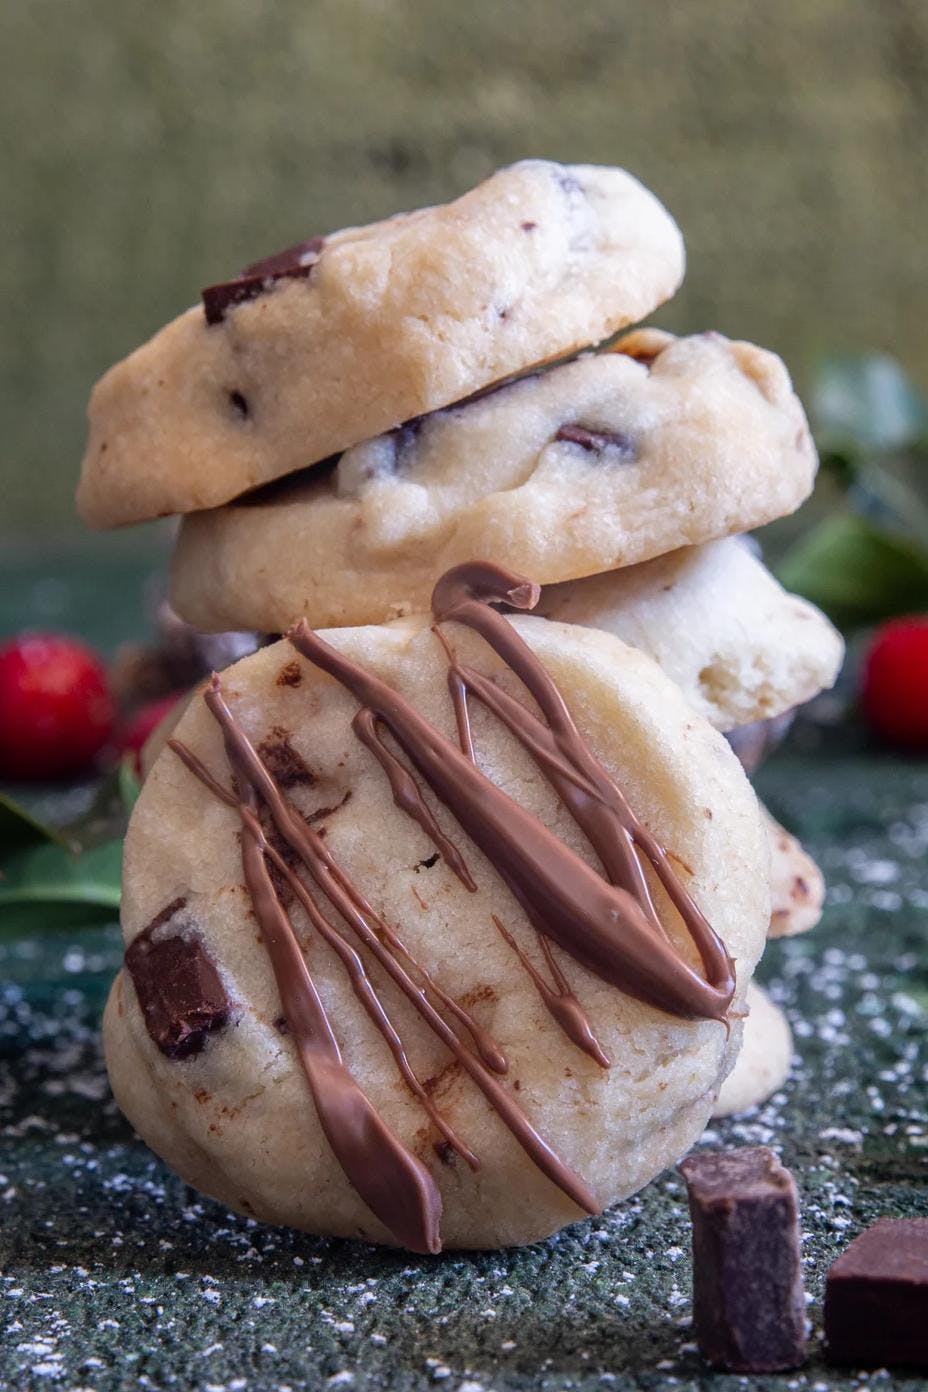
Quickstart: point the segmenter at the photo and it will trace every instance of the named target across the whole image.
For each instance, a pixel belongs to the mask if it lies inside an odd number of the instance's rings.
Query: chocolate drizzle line
[[[294,1040],[311,1091],[321,1127],[346,1176],[371,1210],[379,1216],[389,1215],[388,1227],[398,1240],[415,1252],[434,1253],[440,1250],[441,1197],[428,1170],[404,1145],[385,1123],[345,1066],[334,1034],[290,922],[270,879],[257,814],[257,797],[235,732],[222,721],[215,704],[221,701],[217,684],[205,692],[207,704],[223,725],[227,755],[242,796],[238,806],[242,827],[242,857],[245,880],[275,975],[289,1031]]]
[[[553,988],[540,973],[496,914],[491,914],[493,922],[534,983],[547,1010],[567,1038],[604,1068],[609,1068],[611,1063],[595,1034],[588,1018],[556,961],[547,938],[541,931],[537,933],[538,941],[555,984]]]
[[[473,1170],[480,1167],[473,1153],[456,1135],[419,1080],[410,1064],[401,1039],[375,991],[361,957],[321,913],[305,886],[285,859],[267,839],[259,822],[249,808],[243,811],[238,799],[221,787],[198,758],[181,742],[171,739],[168,744],[193,773],[216,797],[248,818],[249,829],[263,852],[286,879],[300,902],[310,922],[339,957],[347,972],[351,985],[367,1014],[383,1035],[405,1081],[449,1144],[465,1159]]]
[[[537,928],[537,938],[554,982],[553,988],[537,970],[496,914],[491,919],[534,983],[549,1014],[568,1039],[603,1067],[608,1068],[611,1064],[586,1015],[554,957],[548,940],[541,928]],[[477,763],[467,701],[467,685],[461,674],[454,649],[439,627],[435,626],[433,631],[442,645],[449,660],[448,684],[454,708],[459,742],[462,752],[473,763]]]
[[[352,727],[356,735],[380,763],[389,780],[395,805],[417,822],[435,846],[447,864],[469,891],[475,892],[477,887],[458,850],[441,830],[423,798],[415,779],[384,743],[378,732],[378,718],[369,710],[361,709],[353,718]]]
[[[539,587],[498,566],[476,562],[453,568],[436,585],[431,602],[437,621],[457,621],[479,632],[528,689],[546,718],[542,721],[474,669],[453,665],[458,680],[500,718],[536,762],[596,850],[609,878],[605,879],[495,784],[393,689],[330,646],[303,621],[287,635],[298,651],[341,683],[388,728],[423,778],[501,875],[536,927],[589,970],[633,997],[677,1017],[724,1020],[735,986],[733,963],[725,947],[674,872],[666,852],[633,813],[624,796],[581,737],[553,681],[511,624],[489,605],[497,602],[528,610],[537,603]],[[690,966],[660,924],[637,852],[647,857],[699,952],[705,978]]]
[[[215,676],[204,694],[206,704],[223,729],[228,754],[237,785],[257,793],[266,804],[277,829],[298,856],[316,884],[483,1093],[494,1110],[537,1166],[587,1213],[599,1213],[600,1206],[586,1184],[554,1153],[495,1075],[507,1070],[506,1060],[495,1041],[433,979],[411,955],[392,928],[373,909],[330,854],[320,836],[288,802],[222,698],[219,680]],[[355,1177],[379,1161],[375,1155],[345,1152],[332,1146],[349,1180],[389,1230],[407,1247],[411,1241],[398,1230],[395,1206],[381,1192],[370,1196]],[[174,739],[169,746],[214,795],[229,803],[232,797],[190,751]],[[427,993],[432,992],[469,1034],[473,1048],[452,1028],[433,1006]],[[294,1036],[298,1031],[279,981],[285,1016]],[[416,984],[398,958],[404,958],[417,972],[425,987]],[[420,1217],[420,1232],[428,1227],[430,1208],[424,1201]],[[455,1140],[451,1142],[469,1164],[475,1157]],[[274,894],[279,914],[290,925]]]

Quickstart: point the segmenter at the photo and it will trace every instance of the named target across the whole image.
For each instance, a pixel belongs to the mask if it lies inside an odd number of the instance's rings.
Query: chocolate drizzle
[[[258,794],[267,807],[278,832],[290,846],[322,892],[468,1074],[535,1164],[584,1211],[595,1214],[601,1210],[589,1188],[551,1149],[495,1075],[507,1072],[506,1060],[498,1046],[472,1016],[453,1000],[412,956],[393,929],[373,909],[330,854],[318,833],[296,811],[273,779],[223,699],[219,679],[215,676],[204,694],[206,704],[223,729],[227,752],[237,786]],[[320,1111],[320,1121],[346,1175],[369,1206],[402,1244],[416,1250],[438,1250],[412,1244],[424,1241],[430,1231],[435,1196],[423,1195],[417,1236],[409,1237],[409,1210],[399,1213],[388,1195],[363,1183],[368,1170],[382,1163],[376,1148],[361,1149],[357,1138],[341,1136],[335,1145]],[[169,746],[216,797],[238,807],[243,821],[243,859],[248,845],[257,846],[258,856],[276,856],[272,848],[259,840],[260,826],[249,803],[240,804],[186,747],[172,739]],[[279,934],[285,922],[298,954],[300,948],[265,867],[266,891],[259,902],[248,884],[264,936]],[[448,1142],[473,1166],[478,1161],[446,1124],[440,1127]],[[290,1034],[297,1037],[301,1024],[293,1016],[272,956]],[[317,1085],[338,1086],[342,1078],[333,1072],[309,1081],[318,1108]],[[428,995],[432,994],[451,1014],[466,1034],[459,1034],[437,1011]],[[309,979],[315,1002],[323,1009],[301,953],[303,967],[296,990],[302,993]],[[328,1125],[336,1125],[342,1114],[337,1106],[327,1108]],[[279,855],[274,864],[285,873],[293,873]],[[263,917],[273,900],[274,910],[268,927]],[[404,961],[417,972],[421,986],[408,974]]]
[[[366,1012],[384,1036],[405,1081],[449,1143],[475,1169],[479,1167],[476,1157],[455,1134],[412,1069],[400,1037],[376,994],[361,957],[321,913],[303,883],[285,859],[268,840],[259,821],[250,810],[248,814],[249,830],[257,841],[263,854],[271,860],[279,874],[283,876],[306,913],[311,924],[338,955],[348,974],[352,987]],[[230,807],[242,810],[238,798],[221,787],[198,758],[179,741],[171,740],[168,744],[187,766],[214,795]],[[284,1014],[275,1024],[288,1030],[288,1022]]]
[[[489,605],[497,602],[528,610],[537,603],[539,587],[490,563],[472,563],[451,569],[436,585],[432,602],[437,621],[457,621],[479,632],[533,695],[546,719],[542,721],[482,674],[451,661],[455,681],[493,711],[532,757],[595,848],[609,879],[605,879],[502,790],[394,690],[330,646],[303,621],[287,635],[302,655],[333,676],[387,727],[426,782],[500,874],[536,928],[599,977],[637,999],[679,1017],[724,1020],[734,989],[734,968],[728,952],[673,870],[666,852],[633,813],[623,794],[584,742],[550,676],[510,623]],[[693,970],[669,938],[656,912],[638,854],[649,860],[699,953],[706,977]]]
[[[352,727],[388,777],[395,804],[420,826],[454,874],[471,891],[477,887],[462,855],[434,818],[417,780],[421,778],[504,879],[536,931],[552,986],[496,915],[492,919],[534,982],[550,1015],[570,1040],[604,1068],[609,1061],[554,955],[552,944],[628,995],[680,1018],[725,1021],[735,984],[730,955],[675,873],[667,854],[634,814],[618,786],[584,742],[550,676],[511,624],[490,605],[533,608],[539,588],[493,564],[471,563],[446,573],[432,594],[436,622],[459,622],[481,635],[533,696],[541,719],[493,681],[458,660],[444,633],[435,628],[445,647],[461,749],[439,732],[395,691],[300,623],[287,637],[296,649],[348,689],[361,704]],[[230,793],[190,751],[175,740],[169,745],[213,794],[239,813],[246,880],[280,990],[284,1018],[303,1065],[324,1132],[349,1181],[400,1243],[419,1251],[438,1251],[441,1200],[430,1174],[376,1113],[343,1062],[332,1027],[270,872],[288,884],[312,926],[335,951],[361,1004],[385,1039],[402,1077],[442,1136],[443,1153],[454,1150],[474,1169],[479,1164],[420,1083],[356,947],[326,918],[297,869],[301,868],[358,941],[372,956],[480,1090],[536,1166],[587,1213],[600,1210],[587,1185],[549,1147],[501,1081],[508,1063],[495,1041],[430,975],[329,852],[321,834],[295,809],[230,710],[215,676],[203,698],[221,728],[236,790]],[[467,698],[472,695],[499,719],[527,751],[593,846],[606,873],[600,874],[483,774],[476,762]],[[659,920],[641,860],[649,862],[698,952],[704,976],[690,966]],[[262,827],[258,812],[263,805],[274,828],[276,846]],[[384,741],[388,731],[410,766]]]
[[[491,918],[503,938],[515,953],[534,983],[547,1010],[567,1038],[604,1068],[609,1068],[611,1063],[595,1034],[588,1018],[555,959],[548,939],[539,930],[537,937],[548,968],[555,983],[553,988],[538,970],[497,915],[493,914]]]

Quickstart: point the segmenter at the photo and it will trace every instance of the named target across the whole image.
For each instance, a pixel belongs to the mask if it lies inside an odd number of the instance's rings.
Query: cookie
[[[722,1085],[711,1115],[717,1118],[739,1115],[765,1103],[784,1083],[789,1075],[792,1053],[792,1035],[784,1013],[758,984],[752,981],[747,990],[748,1015],[744,1023],[742,1046],[734,1067]]]
[[[237,1210],[272,1223],[428,1250],[528,1243],[632,1193],[693,1144],[738,1046],[744,992],[764,942],[769,915],[767,842],[751,786],[723,737],[701,720],[651,660],[608,635],[523,614],[505,618],[488,601],[529,608],[538,590],[508,572],[478,564],[450,573],[435,592],[436,633],[425,616],[317,636],[305,626],[235,665],[187,709],[142,789],[126,839],[123,909],[126,960],[105,1013],[106,1054],[116,1098],[142,1136],[191,1183]]]
[[[679,685],[696,710],[723,731],[777,716],[834,684],[844,654],[843,640],[822,613],[808,602],[787,593],[742,540],[731,538],[677,551],[645,563],[544,589],[538,610],[554,619],[603,629],[650,654]]]
[[[546,584],[637,563],[678,548],[748,529],[797,508],[812,486],[817,460],[800,406],[780,359],[760,349],[711,334],[679,339],[654,331],[630,335],[625,350],[591,355],[524,379],[344,452],[337,464],[219,509],[185,518],[173,563],[173,604],[200,629],[255,628],[278,633],[304,614],[316,626],[372,623],[427,608],[431,588],[444,569],[476,555],[523,570]]]
[[[771,857],[771,890],[772,906],[770,936],[774,938],[792,936],[808,931],[817,925],[822,915],[826,887],[822,871],[798,840],[784,828],[764,809],[764,815],[770,841]]]
[[[104,376],[93,393],[77,506],[91,526],[109,526],[210,507],[451,403],[509,375],[598,342],[649,313],[673,293],[683,277],[684,255],[680,232],[662,205],[633,177],[620,169],[526,161],[502,170],[456,201],[310,240],[250,267],[241,277],[203,292],[203,303],[189,310]]]

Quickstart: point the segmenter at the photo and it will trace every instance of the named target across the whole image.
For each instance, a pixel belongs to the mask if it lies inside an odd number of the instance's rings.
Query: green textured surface
[[[115,928],[76,942],[9,942],[2,947],[0,1118],[0,1299],[5,1329],[0,1357],[11,1387],[258,1389],[464,1389],[735,1388],[745,1380],[707,1375],[695,1355],[689,1323],[689,1233],[681,1181],[670,1174],[612,1213],[527,1250],[423,1260],[259,1227],[194,1196],[134,1138],[109,1099],[97,1043],[97,1017],[119,952]],[[831,887],[826,922],[812,938],[774,945],[762,973],[792,1018],[801,1058],[784,1092],[748,1119],[715,1126],[708,1144],[772,1143],[795,1170],[802,1192],[812,1319],[818,1322],[823,1274],[829,1261],[862,1226],[881,1214],[928,1214],[925,1084],[928,990],[924,924],[928,913],[928,771],[877,758],[781,755],[764,775],[764,790],[776,810],[802,831],[828,871]],[[802,1373],[746,1380],[754,1388],[856,1388],[862,1378],[828,1371],[817,1349]],[[897,1377],[895,1387],[916,1389],[924,1381]]]
[[[89,386],[103,370],[195,298],[201,286],[303,236],[459,193],[495,166],[526,155],[625,164],[654,186],[681,222],[689,247],[689,278],[663,320],[685,330],[715,328],[776,347],[803,382],[810,364],[824,351],[868,346],[893,351],[924,380],[928,367],[928,279],[924,274],[924,217],[928,194],[924,139],[928,107],[928,6],[915,0],[781,0],[776,4],[559,0],[282,0],[263,5],[243,0],[12,0],[0,8],[0,181],[5,201],[0,279],[0,409],[5,427],[0,472],[0,530],[68,525]]]
[[[689,1322],[689,1229],[681,1181],[670,1173],[616,1211],[527,1250],[423,1259],[258,1227],[196,1197],[136,1140],[110,1100],[98,1046],[98,1016],[120,952],[116,927],[38,939],[5,938],[0,918],[0,1384],[13,1389],[194,1389],[198,1392],[293,1392],[321,1388],[506,1392],[605,1389],[855,1389],[868,1379],[827,1369],[817,1336],[808,1368],[782,1377],[729,1378],[707,1374],[695,1354]],[[708,1132],[705,1144],[771,1143],[795,1170],[802,1192],[811,1316],[818,1329],[823,1278],[829,1262],[860,1229],[881,1214],[928,1214],[928,950],[928,765],[818,744],[803,730],[762,774],[762,790],[775,812],[803,835],[831,882],[825,922],[811,937],[772,945],[760,973],[791,1015],[800,1057],[786,1088],[759,1112]],[[97,584],[74,556],[18,570],[20,595],[0,571],[0,629],[23,621],[22,599],[41,578],[58,583],[59,610],[72,628],[111,639],[130,636],[139,619],[144,559],[126,555],[107,572],[105,616]],[[874,1387],[921,1388],[924,1379],[876,1373]]]

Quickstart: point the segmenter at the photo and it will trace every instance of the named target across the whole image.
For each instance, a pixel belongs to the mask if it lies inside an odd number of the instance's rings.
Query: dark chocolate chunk
[[[201,292],[207,323],[213,325],[220,323],[229,309],[265,293],[280,279],[309,277],[324,244],[324,238],[314,238],[295,245],[246,267],[240,277],[208,287]]]
[[[197,933],[184,914],[185,900],[179,899],[166,906],[132,942],[125,952],[125,964],[133,983],[149,1035],[160,1051],[170,1058],[181,1059],[202,1051],[209,1034],[228,1023],[230,1001],[214,963]]]
[[[751,775],[786,735],[795,717],[795,709],[790,709],[775,717],[735,728],[727,733],[726,738],[748,774]]]
[[[578,423],[566,423],[557,432],[555,440],[576,444],[588,452],[601,453],[608,449],[617,449],[627,458],[633,458],[635,451],[632,442],[624,435],[619,432],[589,428]]]
[[[916,1219],[882,1219],[856,1239],[832,1265],[827,1278],[824,1307],[824,1322],[828,1357],[832,1362],[864,1368],[906,1367],[928,1371],[928,1218]]]
[[[701,1354],[716,1368],[743,1373],[772,1372],[799,1367],[806,1359],[805,1309],[801,1262],[798,1199],[795,1181],[768,1147],[750,1147],[718,1153],[702,1152],[690,1156],[680,1165],[687,1183],[693,1228],[693,1291],[695,1332]]]
[[[242,272],[243,277],[273,278],[290,274],[312,266],[317,261],[325,243],[325,237],[315,237],[298,243],[268,257],[262,259],[245,267]]]
[[[249,405],[245,396],[239,390],[233,390],[229,392],[229,398],[230,404],[235,412],[243,419],[247,419],[250,413]]]
[[[313,786],[316,780],[315,776],[303,758],[292,744],[289,731],[280,726],[274,726],[258,746],[258,753],[270,773],[283,788],[288,789],[298,785]]]

